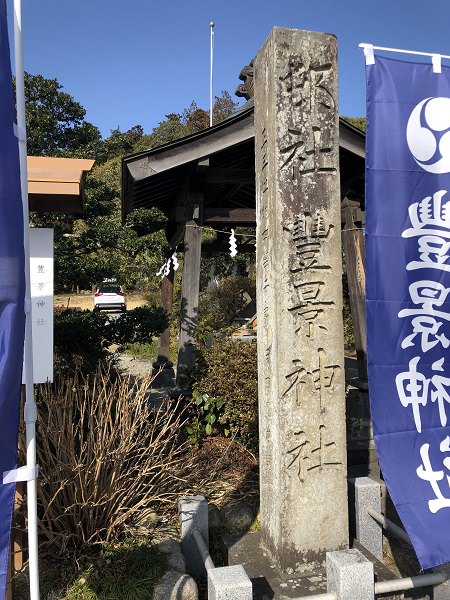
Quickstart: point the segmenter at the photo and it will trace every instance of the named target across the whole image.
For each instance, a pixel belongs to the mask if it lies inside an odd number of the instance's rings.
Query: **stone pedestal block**
[[[349,485],[354,486],[355,514],[355,522],[356,538],[360,544],[379,560],[383,561],[383,535],[381,526],[369,515],[368,510],[369,506],[381,514],[381,501],[380,484],[367,477],[349,478]]]
[[[327,553],[326,560],[327,582],[327,591],[335,594],[338,600],[374,600],[374,572],[372,563],[362,555],[360,551],[356,549],[350,549],[350,550]]]
[[[178,508],[181,527],[181,548],[186,561],[187,571],[195,576],[203,577],[206,572],[203,559],[192,534],[193,529],[196,528],[200,532],[207,549],[209,545],[208,520],[208,507],[207,502],[203,496],[188,496],[179,499]]]
[[[441,573],[448,578],[444,583],[433,587],[433,600],[448,600],[450,597],[450,563],[446,563],[432,570],[437,573]]]
[[[235,566],[215,568],[208,571],[208,600],[252,600],[252,584],[241,564]]]

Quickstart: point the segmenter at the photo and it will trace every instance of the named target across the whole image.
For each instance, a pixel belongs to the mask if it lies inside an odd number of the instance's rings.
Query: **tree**
[[[47,79],[40,75],[32,75],[25,72],[24,79],[26,111],[27,145],[28,154],[35,156],[43,155],[50,156],[65,156],[82,148],[101,142],[101,136],[98,128],[84,120],[86,110],[67,93],[62,91],[62,87],[56,79]]]
[[[344,116],[343,119],[357,128],[364,132],[366,131],[366,118],[364,117],[352,117]]]
[[[111,135],[104,141],[103,150],[105,160],[116,157],[121,157],[131,153],[134,151],[134,146],[140,141],[144,134],[143,129],[141,125],[136,125],[125,132],[121,132],[119,128],[111,131]]]
[[[115,277],[128,289],[147,288],[157,282],[155,275],[162,263],[167,244],[162,231],[166,222],[165,214],[156,209],[139,209],[128,215],[126,225],[122,225],[120,212],[121,160],[123,156],[158,146],[197,132],[209,127],[209,114],[194,102],[180,114],[171,113],[149,134],[145,135],[142,126],[136,125],[125,132],[114,129],[109,137],[102,141],[98,128],[84,120],[86,110],[68,94],[64,92],[57,80],[25,74],[26,109],[29,154],[96,158],[96,164],[92,172],[87,176],[85,190],[85,208],[83,216],[52,213],[41,215],[31,213],[31,221],[34,226],[55,228],[55,285],[57,289],[89,289],[106,277]],[[219,122],[236,109],[237,105],[226,91],[215,98],[214,121]]]
[[[85,193],[86,203],[83,218],[50,213],[42,216],[33,214],[33,225],[55,227],[55,287],[60,290],[80,288],[90,289],[107,277],[115,277],[129,290],[148,286],[162,262],[167,243],[162,232],[167,218],[158,209],[141,209],[131,214],[124,227],[120,220],[119,194],[114,181],[106,183],[100,176],[110,173],[107,162],[87,177]]]
[[[147,149],[165,144],[176,140],[186,135],[184,126],[181,120],[181,116],[175,113],[166,114],[166,120],[159,123],[157,127],[154,128],[151,135],[145,140]]]
[[[131,343],[150,343],[153,337],[158,336],[169,324],[168,317],[162,308],[148,305],[136,308],[120,315],[113,322],[106,314],[95,311],[58,308],[55,314],[54,331],[55,358],[58,365],[59,374],[80,371],[86,374],[96,370],[100,363],[105,365],[114,360],[108,350],[112,344],[118,344],[120,348]]]
[[[236,111],[239,105],[238,102],[234,101],[228,92],[223,89],[220,96],[215,96],[215,101],[213,107],[213,125],[221,122],[227,118]]]
[[[102,260],[100,250],[104,247],[116,247],[120,228],[119,224],[115,225],[119,211],[117,195],[115,188],[98,179],[93,175],[89,175],[86,180],[85,193],[85,215],[57,213],[30,213],[30,224],[35,227],[50,227],[54,229],[55,283],[55,287],[60,290],[80,288],[89,289],[104,277],[114,275],[109,272],[114,268],[111,264],[111,257],[105,253],[106,257]]]
[[[189,107],[182,112],[181,119],[182,125],[183,123],[184,131],[183,135],[189,135],[200,131],[206,129],[209,125],[209,115],[207,111],[198,107],[194,100]]]
[[[199,108],[194,100],[181,114],[175,113],[170,113],[166,115],[166,119],[158,124],[149,136],[142,136],[134,150],[136,152],[162,145],[203,130],[209,127],[209,114],[206,110]],[[233,100],[228,92],[222,91],[220,95],[215,97],[215,101],[213,107],[213,125],[222,121],[232,114],[238,108],[238,103]]]

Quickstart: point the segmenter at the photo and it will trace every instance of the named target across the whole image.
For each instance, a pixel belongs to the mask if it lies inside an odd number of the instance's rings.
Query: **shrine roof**
[[[182,197],[187,188],[203,192],[206,222],[228,222],[237,225],[251,222],[250,211],[252,211],[254,223],[255,190],[254,107],[252,100],[221,123],[191,135],[161,146],[122,158],[122,217],[125,222],[126,215],[134,209],[156,207],[163,211],[171,221],[180,221],[180,208],[183,204]],[[339,118],[339,131],[341,190],[342,197],[349,195],[364,197],[365,134],[351,124]]]
[[[49,212],[78,213],[83,211],[84,197],[84,182],[86,173],[92,170],[95,160],[66,158],[43,157],[27,156],[28,197],[30,210],[38,212]]]

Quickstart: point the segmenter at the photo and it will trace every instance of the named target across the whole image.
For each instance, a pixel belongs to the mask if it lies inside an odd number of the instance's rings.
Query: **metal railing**
[[[411,541],[408,535],[405,531],[383,515],[371,507],[367,509],[368,514],[377,522],[383,526],[386,530],[390,531],[399,538],[411,546]]]
[[[191,533],[194,540],[196,544],[203,561],[206,571],[210,570],[215,568],[214,564],[210,555],[207,547],[203,539],[203,536],[198,528],[193,528]]]
[[[447,578],[443,573],[434,573],[432,574],[428,574],[417,576],[384,581],[376,582],[374,586],[374,590],[375,594],[381,594],[390,592],[401,591],[429,586],[439,585],[445,582]]]
[[[428,574],[378,582],[375,583],[374,588],[375,595],[380,594],[417,588],[443,584],[448,579],[445,575],[441,573]],[[367,507],[367,511],[370,516],[385,529],[391,532],[400,539],[409,545],[413,545],[406,531],[397,525],[389,519],[371,507]]]
[[[445,582],[447,578],[444,574],[438,573],[432,573],[434,574],[429,574],[412,577],[402,578],[392,580],[388,580],[374,583],[374,596],[382,594],[424,587],[439,585]],[[337,596],[333,593],[323,593],[316,595],[311,595],[299,597],[293,600],[337,600]]]

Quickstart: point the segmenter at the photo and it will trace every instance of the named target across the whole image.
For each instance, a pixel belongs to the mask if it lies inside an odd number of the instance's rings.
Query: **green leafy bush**
[[[54,326],[55,370],[59,372],[73,372],[78,369],[85,373],[89,373],[95,371],[98,365],[110,365],[114,361],[114,357],[108,350],[112,343],[118,344],[120,348],[129,343],[138,343],[151,342],[152,338],[160,334],[168,325],[168,317],[162,308],[153,306],[142,306],[119,315],[112,320],[107,314],[88,310],[67,309],[55,308]]]
[[[167,218],[163,212],[156,208],[144,209],[146,208],[139,208],[130,212],[127,216],[126,221],[126,225],[134,230],[139,235],[146,235],[162,229],[167,224]]]
[[[230,326],[234,316],[245,307],[246,307],[250,300],[256,299],[256,281],[255,277],[245,277],[236,275],[226,277],[220,280],[217,286],[209,287],[201,294],[199,310],[200,318],[200,323],[204,326],[208,326],[212,330],[219,330]]]
[[[216,343],[213,347],[204,351],[203,356],[205,363],[194,375],[194,392],[214,398],[216,408],[219,401],[223,403],[212,425],[219,425],[252,451],[258,451],[258,403],[257,380],[257,363],[256,344],[229,340],[225,340]]]
[[[141,306],[120,315],[112,324],[112,340],[120,346],[133,343],[150,343],[153,337],[157,336],[168,327],[169,321],[166,313],[161,307],[153,306]]]
[[[110,344],[110,323],[107,315],[86,310],[56,308],[54,316],[54,336],[55,372],[61,372],[74,371],[78,368],[86,373],[94,371],[100,363],[104,365],[109,361],[108,347]]]
[[[221,399],[214,398],[205,393],[201,393],[199,390],[195,389],[192,396],[194,405],[196,409],[197,414],[190,419],[190,423],[186,429],[190,440],[193,444],[197,444],[205,433],[210,436],[216,426],[225,402]],[[225,430],[225,436],[229,432]]]

